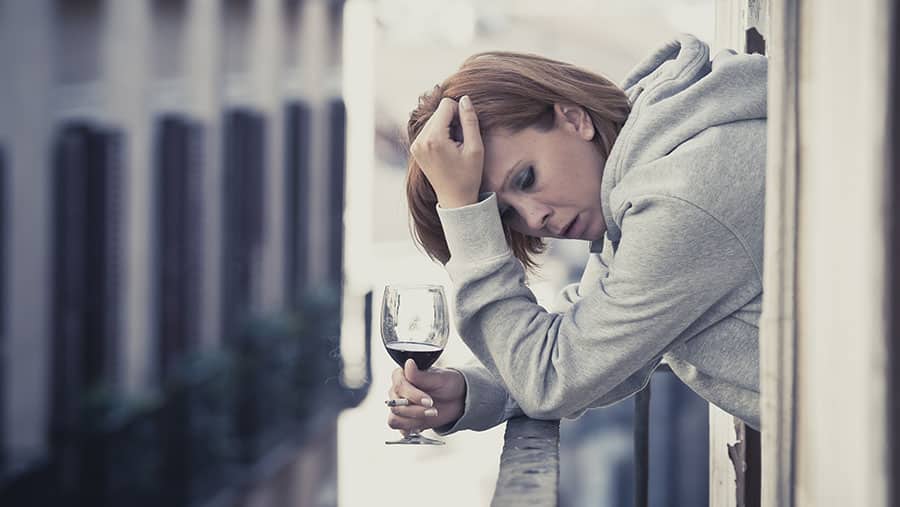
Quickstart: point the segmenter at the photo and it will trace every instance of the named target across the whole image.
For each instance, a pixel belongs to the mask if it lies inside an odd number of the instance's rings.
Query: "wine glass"
[[[407,359],[413,359],[419,370],[426,370],[439,358],[446,344],[449,333],[449,318],[444,290],[441,285],[387,285],[384,291],[381,320],[381,337],[388,353],[402,368]],[[400,440],[384,442],[391,444],[444,445],[443,441],[422,436],[417,430],[412,430]]]

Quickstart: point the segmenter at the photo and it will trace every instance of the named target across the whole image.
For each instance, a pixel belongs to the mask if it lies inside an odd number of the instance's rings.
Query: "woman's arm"
[[[598,280],[598,286],[564,313],[550,313],[541,308],[524,282],[524,272],[505,243],[494,196],[472,206],[453,209],[438,208],[452,256],[447,266],[456,287],[456,314],[459,334],[491,373],[500,378],[526,415],[537,418],[562,418],[591,406],[616,401],[613,395],[626,396],[638,388],[668,349],[743,306],[745,298],[760,289],[746,282],[759,276],[749,256],[733,232],[700,208],[672,196],[649,196],[631,201],[622,218],[623,235],[606,277]]]

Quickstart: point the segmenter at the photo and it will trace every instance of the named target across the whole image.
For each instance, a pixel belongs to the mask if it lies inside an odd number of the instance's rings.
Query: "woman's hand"
[[[389,392],[390,399],[404,398],[409,400],[410,405],[392,407],[387,424],[392,428],[406,432],[439,427],[452,423],[463,415],[466,392],[466,385],[462,374],[455,370],[433,367],[424,371],[419,371],[412,359],[407,359],[403,369],[397,368],[392,374],[392,386]]]
[[[424,126],[409,149],[411,153],[434,189],[441,207],[456,208],[477,202],[482,178],[484,159],[484,152],[477,115],[468,96],[463,96],[459,103],[449,98],[443,98],[436,110]],[[451,134],[452,124],[458,114],[463,136],[460,141],[455,140]]]

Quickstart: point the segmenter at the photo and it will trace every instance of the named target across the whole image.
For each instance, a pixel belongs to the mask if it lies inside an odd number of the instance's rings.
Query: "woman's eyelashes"
[[[516,188],[520,190],[526,190],[533,186],[535,179],[534,169],[533,166],[529,166],[520,172],[516,179]]]
[[[513,187],[517,190],[525,191],[531,188],[535,183],[535,172],[533,166],[529,166],[517,174],[513,183]],[[511,205],[500,205],[500,210],[501,219],[509,221],[514,215],[515,211]]]

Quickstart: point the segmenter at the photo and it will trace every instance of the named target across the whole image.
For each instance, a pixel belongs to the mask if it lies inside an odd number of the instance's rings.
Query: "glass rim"
[[[408,283],[410,284],[402,283],[386,283],[384,287],[386,291],[388,288],[399,289],[437,289],[444,290],[445,286],[440,284],[424,284]]]

